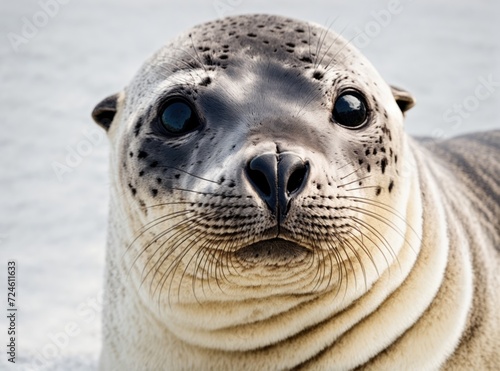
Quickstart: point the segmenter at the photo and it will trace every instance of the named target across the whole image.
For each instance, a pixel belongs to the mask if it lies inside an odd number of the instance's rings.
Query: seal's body
[[[403,133],[403,113],[415,103],[408,93],[388,86],[364,57],[339,36],[312,24],[273,16],[256,15],[227,18],[198,26],[166,46],[147,62],[126,90],[101,102],[93,112],[94,119],[107,130],[111,144],[111,201],[104,317],[104,342],[101,359],[102,369],[313,369],[493,369],[500,365],[500,286],[499,175],[500,132],[471,135],[438,143],[412,140]]]

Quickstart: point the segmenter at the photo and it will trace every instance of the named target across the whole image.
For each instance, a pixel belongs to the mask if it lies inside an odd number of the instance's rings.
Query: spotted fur
[[[464,368],[493,369],[500,364],[500,349],[499,198],[499,132],[465,137],[439,143],[408,138],[403,131],[403,113],[414,104],[410,94],[388,86],[363,56],[340,36],[317,25],[276,16],[254,15],[226,18],[199,25],[168,44],[147,61],[124,91],[97,106],[93,118],[107,130],[111,143],[111,202],[101,369],[262,369],[451,369]],[[308,166],[303,188],[292,197],[282,220],[268,207],[248,178],[248,161],[263,153],[272,153],[279,159],[291,152]],[[197,129],[180,136],[165,135],[158,129],[160,112],[167,98],[181,95],[195,106],[201,123]],[[349,129],[336,123],[332,116],[334,102],[342,92],[352,89],[363,95],[368,107],[368,121],[361,129]]]

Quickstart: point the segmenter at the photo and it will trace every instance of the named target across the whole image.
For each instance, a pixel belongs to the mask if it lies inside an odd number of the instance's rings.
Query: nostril
[[[253,187],[258,193],[263,200],[267,203],[271,210],[275,207],[276,201],[277,175],[277,158],[275,154],[270,153],[266,153],[253,158],[247,165],[246,171],[247,176]]]
[[[261,191],[264,196],[269,197],[271,194],[271,189],[267,178],[265,174],[262,172],[258,170],[252,169],[248,169],[247,172],[249,177],[255,186],[256,187]]]
[[[302,186],[306,177],[307,173],[307,166],[305,165],[299,165],[290,175],[290,176],[286,185],[286,190],[289,195],[294,193],[298,191]]]

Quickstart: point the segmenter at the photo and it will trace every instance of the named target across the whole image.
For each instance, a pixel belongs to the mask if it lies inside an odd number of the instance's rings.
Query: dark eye
[[[355,92],[346,92],[339,96],[335,102],[333,110],[333,117],[336,123],[342,126],[352,129],[357,129],[362,127],[367,122],[367,108],[365,100],[361,95]]]
[[[181,98],[176,98],[168,101],[166,103],[162,108],[160,112],[160,120],[163,127],[170,134],[182,135],[195,129],[200,125],[199,119],[190,104]]]

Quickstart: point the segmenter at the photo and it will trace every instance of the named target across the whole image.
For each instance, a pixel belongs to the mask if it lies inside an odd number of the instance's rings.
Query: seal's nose
[[[266,204],[274,215],[278,216],[280,222],[284,220],[289,209],[291,200],[302,190],[307,181],[309,170],[309,165],[297,155],[290,152],[278,153],[268,153],[262,154],[251,159],[246,168],[246,174],[251,184],[259,196]]]

